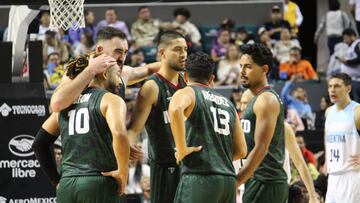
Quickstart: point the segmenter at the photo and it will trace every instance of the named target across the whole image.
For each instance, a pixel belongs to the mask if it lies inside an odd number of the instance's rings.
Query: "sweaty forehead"
[[[335,84],[341,85],[345,85],[345,83],[343,82],[344,81],[338,78],[333,78],[331,79],[330,79],[328,84],[331,85],[337,85]]]

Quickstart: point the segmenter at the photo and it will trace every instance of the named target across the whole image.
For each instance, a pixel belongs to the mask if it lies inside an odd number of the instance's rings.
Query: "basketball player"
[[[327,170],[329,175],[328,180],[328,187],[326,197],[326,203],[337,203],[341,202],[352,203],[356,203],[360,202],[360,138],[359,129],[360,131],[360,104],[351,100],[349,94],[351,91],[351,77],[344,73],[332,75],[328,83],[328,91],[331,102],[335,104],[326,110],[325,133],[325,145]]]
[[[285,160],[284,169],[287,173],[288,179],[289,184],[291,176],[290,171],[289,155],[295,166],[299,172],[300,176],[302,179],[309,194],[309,203],[315,203],[319,202],[314,188],[314,184],[299,147],[297,143],[294,131],[290,125],[286,122],[284,122],[285,140],[285,145],[287,152],[285,150]],[[241,99],[241,111],[245,111],[247,105],[251,100],[254,96],[251,91],[248,89],[243,92]]]
[[[247,149],[244,136],[236,110],[231,101],[221,95],[210,88],[214,78],[213,71],[213,62],[209,55],[202,52],[198,52],[189,56],[186,63],[186,67],[185,78],[188,82],[188,86],[178,91],[174,94],[169,106],[170,123],[177,151],[175,156],[178,164],[182,161],[181,170],[181,177],[175,198],[175,203],[196,203],[200,202],[215,203],[234,203],[236,200],[236,177],[232,161],[242,158],[246,155]]]
[[[284,162],[285,147],[284,138],[284,116],[282,103],[277,93],[268,85],[266,74],[271,70],[273,62],[273,57],[271,52],[266,46],[256,43],[241,46],[240,50],[242,54],[240,59],[241,77],[241,81],[244,87],[249,89],[255,95],[242,114],[241,124],[244,131],[249,153],[246,161],[237,176],[237,182],[238,186],[245,182],[245,189],[243,198],[243,202],[264,202],[281,203],[286,202],[288,195],[287,177],[283,168]]]
[[[154,63],[146,65],[142,67],[132,68],[128,66],[123,66],[128,50],[128,44],[126,35],[121,31],[115,28],[109,27],[105,27],[97,33],[95,53],[103,53],[106,55],[102,57],[97,57],[97,60],[91,61],[90,59],[89,66],[73,80],[71,80],[64,75],[63,80],[59,86],[54,92],[51,98],[51,107],[54,112],[58,112],[70,106],[72,102],[76,100],[80,94],[93,78],[97,74],[104,72],[115,60],[119,67],[123,69],[121,77],[122,81],[122,86],[119,94],[124,100],[126,84],[130,85],[140,81],[152,73],[157,71],[160,65],[159,63]]]
[[[120,77],[121,69],[115,65],[103,73],[96,75],[94,79],[90,82],[89,87],[84,90],[76,101],[68,108],[58,113],[54,113],[50,116],[56,119],[48,119],[43,125],[35,139],[33,147],[36,155],[40,162],[44,171],[50,178],[55,185],[59,179],[59,175],[51,162],[51,158],[50,153],[46,153],[50,146],[56,139],[52,134],[58,134],[58,128],[61,136],[63,151],[63,155],[61,163],[61,177],[57,191],[57,202],[63,203],[76,202],[117,202],[121,200],[117,197],[124,192],[127,181],[129,156],[130,152],[128,139],[126,133],[125,119],[126,111],[126,104],[118,95],[112,94],[119,91],[121,82]]]
[[[174,143],[169,123],[168,108],[172,96],[177,90],[186,86],[183,78],[179,71],[183,71],[187,55],[187,45],[183,36],[176,32],[165,32],[160,36],[159,43],[159,54],[161,58],[161,67],[158,73],[153,74],[144,84],[139,91],[135,108],[133,113],[129,131],[129,139],[131,144],[135,143],[139,134],[145,125],[149,140],[149,158],[151,173],[150,177],[151,189],[151,203],[168,203],[173,202],[179,179],[179,170],[174,157]]]

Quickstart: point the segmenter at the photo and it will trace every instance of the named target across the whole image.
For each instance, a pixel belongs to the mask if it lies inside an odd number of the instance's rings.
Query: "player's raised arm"
[[[302,154],[296,140],[294,132],[292,128],[288,123],[284,122],[285,140],[285,146],[286,148],[289,152],[290,157],[298,171],[308,191],[310,200],[308,202],[312,203],[318,202],[316,195],[313,181]]]
[[[255,145],[253,149],[249,154],[245,163],[243,167],[237,175],[237,180],[238,186],[242,184],[250,178],[250,177],[258,167],[268,152],[268,148],[272,139],[275,129],[277,118],[280,112],[280,105],[277,99],[273,94],[265,92],[259,96],[254,105],[253,109],[256,116],[256,124],[254,136]]]
[[[156,103],[158,98],[159,90],[159,89],[155,82],[151,80],[148,81],[142,86],[138,94],[136,104],[134,109],[130,126],[128,133],[129,139],[131,145],[135,144],[139,134],[144,127],[146,120],[147,120],[152,108]]]
[[[50,150],[51,145],[55,142],[59,134],[57,117],[58,113],[53,113],[43,124],[37,134],[33,143],[32,147],[43,171],[50,180],[55,187],[60,179],[60,174],[57,172],[56,165],[53,159],[52,154]]]
[[[109,56],[103,54],[94,58],[90,57],[89,61],[89,65],[78,75],[72,80],[65,75],[63,79],[58,87],[54,92],[51,98],[50,104],[51,108],[54,112],[59,112],[72,104],[80,94],[87,86],[94,77],[95,75],[103,72],[112,66],[116,64],[115,59]]]
[[[176,148],[176,153],[175,157],[178,165],[181,160],[189,154],[193,152],[199,151],[203,148],[201,146],[195,147],[188,147],[186,143],[185,134],[186,134],[185,123],[186,118],[190,115],[194,107],[195,103],[195,94],[193,89],[189,87],[185,88],[177,91],[173,96],[171,102],[170,100],[169,109],[170,125]]]
[[[136,67],[134,68],[129,66],[125,66],[123,67],[122,76],[124,81],[127,85],[131,85],[139,82],[145,79],[150,75],[156,72],[160,69],[161,62],[156,62],[148,64],[147,64],[143,66]]]
[[[244,133],[242,128],[241,127],[240,121],[237,115],[233,131],[234,132],[233,137],[233,159],[234,161],[242,158],[246,156],[247,152],[247,145],[245,139]]]
[[[124,101],[119,97],[115,95],[110,93],[106,93],[103,98],[101,102],[101,110],[107,122],[113,137],[113,148],[117,163],[117,170],[108,172],[101,173],[105,176],[110,176],[116,179],[120,187],[119,193],[124,193],[127,182],[128,174],[130,151],[129,143],[127,135],[125,120],[126,110],[126,105]]]

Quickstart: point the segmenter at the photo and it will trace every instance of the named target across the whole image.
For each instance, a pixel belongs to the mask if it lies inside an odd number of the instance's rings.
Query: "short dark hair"
[[[188,19],[191,17],[190,11],[187,9],[183,7],[179,7],[181,8],[177,8],[175,9],[173,14],[174,16],[175,17],[179,15],[185,16],[187,20]]]
[[[330,80],[334,78],[341,79],[345,85],[346,86],[351,86],[352,80],[350,76],[348,74],[344,73],[337,73],[333,75],[330,78]]]
[[[47,61],[49,61],[50,57],[54,55],[57,55],[59,58],[60,61],[60,53],[55,51],[50,53],[47,55]]]
[[[112,7],[108,7],[106,10],[106,11],[113,10],[114,11],[117,16],[118,14],[116,9]]]
[[[336,11],[340,9],[340,4],[338,0],[329,0],[329,10],[334,11]]]
[[[253,61],[257,64],[261,66],[266,65],[268,65],[269,69],[268,73],[272,70],[273,66],[273,55],[271,51],[268,47],[261,43],[255,43],[253,44],[245,44],[241,46],[240,45],[240,50],[241,54],[246,54],[250,55]]]
[[[195,82],[204,83],[208,82],[214,70],[214,63],[210,56],[209,55],[205,53],[200,51],[201,52],[196,52],[192,54],[187,58],[186,63],[186,72],[189,77],[189,79]]]
[[[148,8],[148,6],[140,6],[138,9],[138,13],[142,10]]]
[[[112,27],[104,27],[104,28],[100,30],[97,34],[96,39],[96,43],[103,40],[111,40],[112,38],[117,37],[123,40],[127,40],[127,36],[120,30]]]
[[[297,46],[294,46],[290,48],[290,51],[297,51],[301,53],[301,48]]]
[[[159,38],[158,43],[158,47],[166,47],[171,44],[170,43],[170,42],[175,39],[182,38],[185,40],[185,37],[179,33],[175,31],[166,31],[162,33]]]
[[[351,28],[347,28],[343,30],[342,35],[343,37],[344,35],[351,36],[357,36],[355,30]]]

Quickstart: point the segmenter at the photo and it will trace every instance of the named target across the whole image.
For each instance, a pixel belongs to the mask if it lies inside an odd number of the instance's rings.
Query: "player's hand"
[[[360,155],[351,155],[349,160],[350,164],[354,167],[359,167],[360,165]]]
[[[126,185],[127,183],[127,175],[120,173],[120,171],[116,170],[108,172],[101,172],[102,175],[105,176],[114,178],[118,184],[119,188],[118,195],[120,195],[124,194]]]
[[[130,144],[130,159],[131,161],[135,161],[142,160],[143,158],[143,154],[141,148],[135,145],[136,146],[131,146]]]
[[[186,147],[184,151],[183,152],[177,151],[175,152],[175,156],[177,165],[179,165],[182,160],[188,155],[194,152],[198,152],[202,150],[202,146],[198,146],[196,147]]]
[[[112,66],[117,64],[116,60],[112,57],[105,54],[102,54],[94,58],[93,56],[90,56],[89,60],[89,64],[87,68],[90,71],[95,75],[102,73]]]

